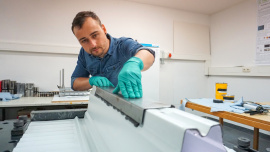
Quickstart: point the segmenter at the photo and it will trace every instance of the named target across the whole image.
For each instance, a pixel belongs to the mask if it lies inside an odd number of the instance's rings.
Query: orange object
[[[168,56],[170,59],[172,56],[172,54],[170,52]]]
[[[220,99],[224,101],[223,96],[227,94],[227,83],[216,83],[216,99]]]

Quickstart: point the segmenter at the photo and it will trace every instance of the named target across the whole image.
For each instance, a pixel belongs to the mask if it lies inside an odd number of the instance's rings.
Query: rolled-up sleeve
[[[129,58],[135,56],[135,54],[141,50],[145,50],[149,51],[155,58],[155,53],[152,49],[147,47],[143,47],[142,45],[130,38],[126,38],[126,39],[122,41],[122,49],[124,50],[123,55]]]
[[[151,48],[145,47],[141,47],[137,49],[136,52],[139,52],[141,50],[146,50],[150,52],[154,57],[155,59],[155,53]]]

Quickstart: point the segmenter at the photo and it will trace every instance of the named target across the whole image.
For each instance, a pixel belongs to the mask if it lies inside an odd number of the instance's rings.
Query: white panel
[[[207,97],[215,97],[214,88],[216,82],[224,82],[228,83],[228,94],[233,94],[238,99],[243,96],[245,101],[257,101],[261,102],[265,101],[269,101],[270,97],[268,91],[270,70],[268,66],[254,66],[256,44],[257,14],[257,4],[255,0],[248,0],[244,2],[211,16],[211,67],[209,70],[209,75],[220,75],[218,76],[210,76],[207,83],[208,85]],[[250,72],[243,72],[243,68],[250,68]],[[230,77],[238,74],[239,77]],[[265,77],[253,77],[255,76],[267,76]],[[244,66],[242,67],[234,67],[236,66]],[[221,76],[226,75],[228,76]]]
[[[14,150],[14,152],[32,152],[39,151],[43,152],[50,151],[69,151],[67,152],[78,151],[78,152],[82,151],[82,147],[79,141],[80,140],[76,132],[76,126],[75,120],[60,120],[56,121],[47,121],[31,122],[27,130],[22,137]]]
[[[162,64],[160,67],[160,101],[176,105],[179,105],[181,99],[190,98],[198,98],[205,97],[206,93],[207,83],[207,78],[204,74],[204,67],[205,63],[202,61],[191,61],[169,60],[165,60],[165,64]]]
[[[0,50],[5,51],[12,51],[27,52],[31,52],[46,53],[50,53],[67,54],[74,54],[78,55],[79,54],[80,46],[63,46],[44,44],[32,44],[22,43],[16,42],[18,43],[4,42],[0,42]]]
[[[227,94],[235,95],[235,99],[237,100],[243,97],[244,101],[265,102],[270,100],[269,88],[270,84],[269,77],[234,77],[228,76],[224,77],[220,76],[211,76],[207,81],[208,86],[207,89],[207,97],[212,98],[216,97],[215,96],[215,83],[228,83]]]
[[[220,128],[219,123],[190,114],[174,108],[152,109],[146,110],[144,119],[144,123],[137,127],[134,126],[129,120],[125,119],[125,116],[111,106],[109,106],[93,95],[90,95],[90,99],[88,108],[83,119],[78,119],[77,117],[74,119],[47,121],[35,121],[31,122],[28,128],[14,150],[14,152],[57,151],[70,152],[74,151],[83,152],[139,152],[143,151],[152,152],[161,152],[168,151],[173,152],[188,151],[184,149],[185,142],[188,142],[186,132],[188,130],[198,130],[197,138],[208,143],[212,143],[211,146],[206,146],[208,151],[214,149],[218,145],[223,149],[221,131],[212,128]],[[213,136],[212,133],[216,133],[216,137]],[[216,139],[215,143],[210,141]],[[204,142],[198,142],[198,144],[202,144]],[[192,151],[197,151],[196,149]]]
[[[203,61],[210,60],[210,55],[189,55],[183,54],[171,53],[171,57],[169,57],[169,53],[171,52],[161,52],[162,59],[169,59],[184,60],[188,60]]]
[[[208,75],[216,75],[227,76],[225,75],[234,76],[258,76],[263,77],[261,76],[269,77],[270,75],[270,66],[260,66],[256,67],[209,67],[209,71]]]
[[[248,0],[244,2],[234,6],[228,9],[218,13],[211,16],[211,62],[212,66],[219,67],[249,66],[254,65],[256,44],[257,19],[256,17],[257,13],[257,5],[256,0]]]
[[[16,81],[20,83],[34,83],[37,88],[38,86],[40,91],[58,91],[57,85],[59,85],[60,70],[63,68],[65,69],[65,86],[70,86],[71,82],[71,75],[76,65],[77,59],[77,55],[56,54],[34,53],[12,52],[4,52],[0,51],[0,70],[1,68],[0,76],[0,80],[6,79],[10,79]]]
[[[147,4],[152,5],[156,5],[165,7],[174,8],[172,9],[186,10],[190,12],[195,12],[203,14],[207,14],[210,15],[225,9],[230,7],[244,0],[203,0],[203,5],[201,0],[158,0],[126,0],[129,1],[135,1],[135,2]]]
[[[179,22],[174,22],[174,53],[180,54],[197,55],[210,55],[210,49],[209,26],[195,23]]]
[[[40,45],[75,46],[79,46],[79,45],[71,30],[71,23],[76,14],[80,11],[87,10],[91,10],[97,13],[107,30],[112,36],[119,37],[123,36],[135,38],[140,42],[158,44],[165,50],[172,50],[173,44],[173,21],[187,21],[196,23],[209,25],[209,16],[200,14],[192,13],[176,10],[148,5],[117,0],[105,0],[101,1],[95,0],[80,0],[80,3],[70,0],[41,0],[37,1],[33,0],[22,0],[18,1],[0,1],[0,17],[1,23],[0,36],[0,42],[20,43],[29,44]]]
[[[143,96],[154,100],[159,101],[159,81],[160,75],[159,77],[160,67],[160,55],[159,48],[152,48],[155,52],[155,61],[153,65],[146,71],[142,72],[142,82],[143,92]]]
[[[97,128],[96,132],[101,135],[104,142],[101,144],[105,144],[113,152],[127,152],[125,151],[134,152],[142,151],[153,152],[169,151],[171,152],[175,151],[179,152],[181,149],[183,137],[185,130],[191,128],[197,128],[204,137],[208,132],[211,127],[218,124],[218,123],[193,115],[187,113],[173,108],[154,109],[146,110],[144,119],[144,123],[136,128],[133,124],[125,119],[124,115],[122,115],[118,112],[111,106],[107,106],[104,102],[101,102],[94,97],[90,95],[90,100],[87,113],[90,115],[96,128]],[[120,147],[118,143],[123,143]]]

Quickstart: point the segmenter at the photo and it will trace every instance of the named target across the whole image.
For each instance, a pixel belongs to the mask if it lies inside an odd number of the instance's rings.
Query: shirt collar
[[[106,35],[109,40],[110,40],[110,44],[109,49],[107,53],[107,54],[112,55],[113,54],[114,46],[115,45],[111,45],[114,43],[114,39],[111,35],[107,33]]]

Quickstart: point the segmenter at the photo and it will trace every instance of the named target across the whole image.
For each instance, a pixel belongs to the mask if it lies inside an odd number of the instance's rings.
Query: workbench
[[[253,115],[247,114],[245,113],[241,114],[230,112],[225,111],[215,112],[210,112],[211,110],[211,108],[209,107],[194,103],[188,101],[185,107],[195,110],[205,113],[215,116],[219,117],[219,121],[222,126],[223,124],[223,119],[231,120],[232,121],[247,125],[253,127],[254,127],[253,142],[253,149],[258,150],[259,142],[259,129],[264,129],[262,130],[270,131],[270,113],[264,114],[266,115],[259,114]],[[260,103],[263,104],[270,105],[270,102],[263,102],[265,103]]]
[[[6,114],[5,114],[7,109],[18,108],[25,108],[34,107],[32,108],[41,107],[55,107],[53,108],[62,107],[82,107],[86,108],[89,100],[84,100],[75,101],[77,100],[71,101],[63,101],[53,102],[53,97],[22,97],[22,98],[14,100],[6,101],[1,101],[0,104],[0,109],[2,109],[2,119],[0,119],[2,121],[6,119]]]

